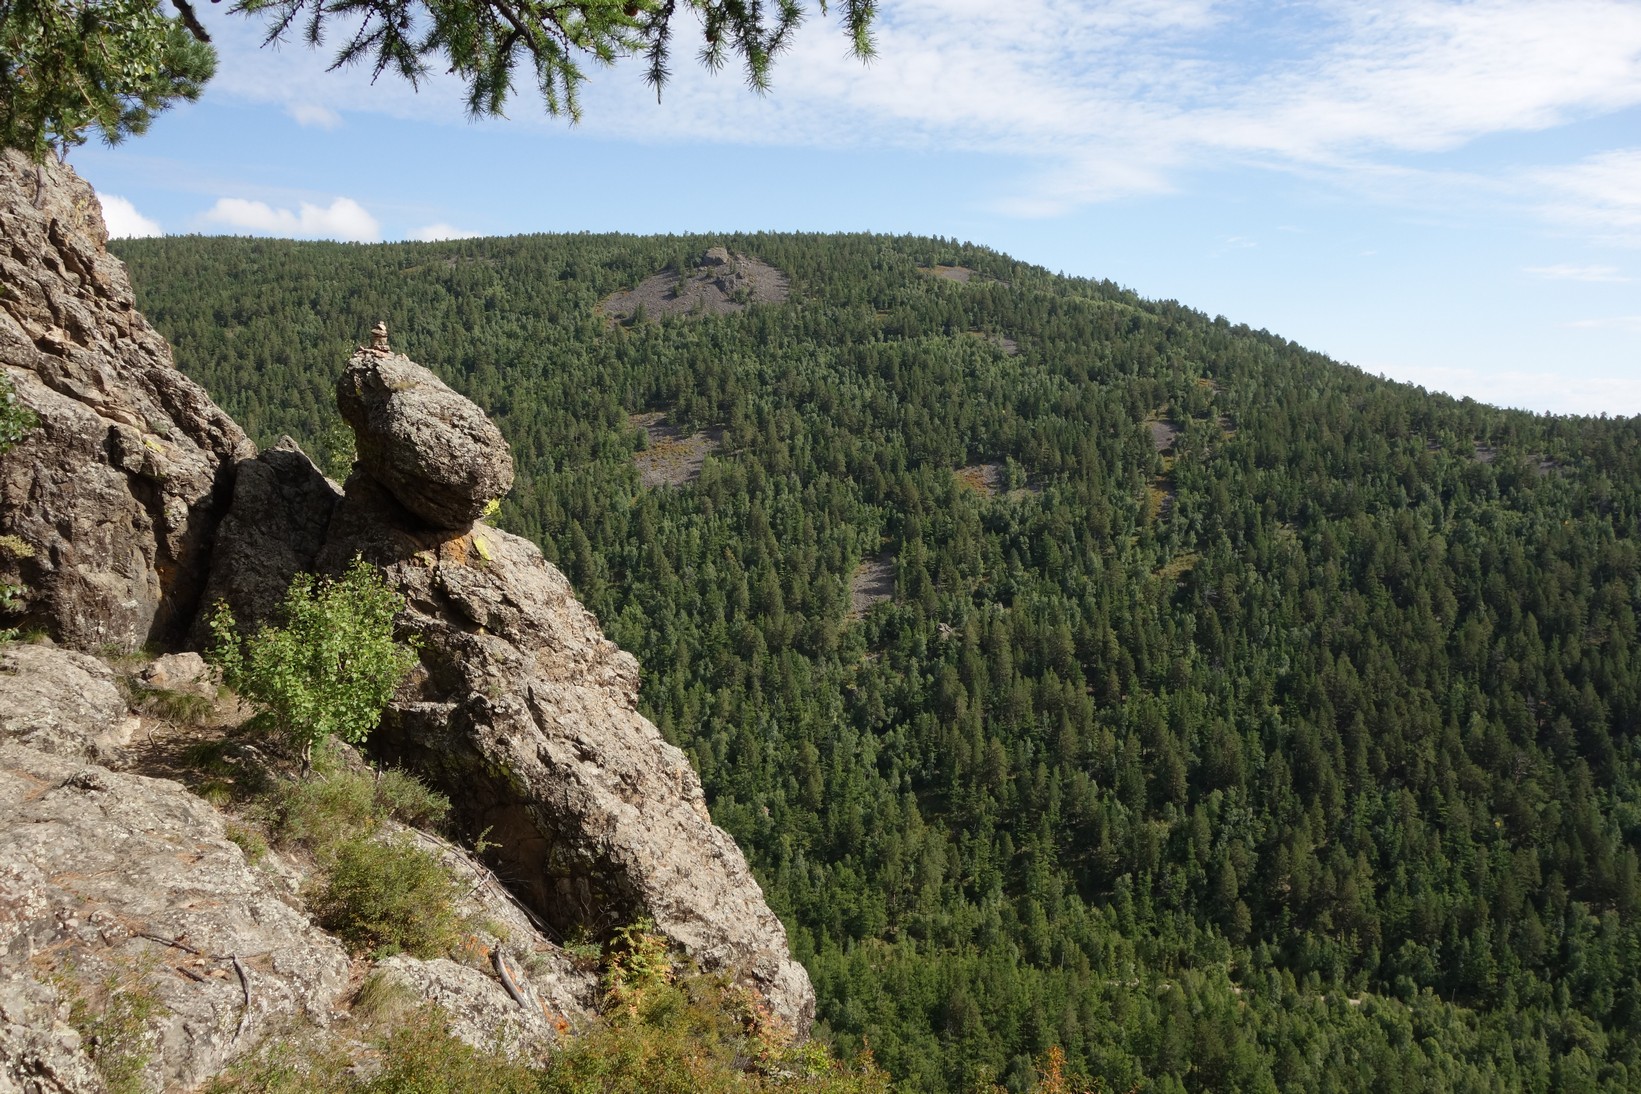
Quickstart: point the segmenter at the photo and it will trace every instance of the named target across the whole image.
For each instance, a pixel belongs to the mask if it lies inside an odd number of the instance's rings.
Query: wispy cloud
[[[1590,232],[1610,241],[1630,245],[1641,245],[1641,148],[1626,148],[1602,153],[1569,165],[1535,171],[1533,176],[1546,193],[1542,211],[1552,219]]]
[[[590,137],[843,148],[934,148],[1010,156],[1020,167],[1016,185],[997,202],[1011,215],[1050,216],[1087,204],[1185,189],[1199,172],[1249,165],[1309,173],[1381,202],[1460,207],[1482,195],[1592,234],[1641,236],[1634,151],[1566,166],[1476,168],[1474,174],[1433,172],[1427,160],[1492,135],[1530,133],[1641,106],[1641,2],[1616,0],[1296,0],[1277,6],[1249,0],[901,0],[880,8],[878,57],[865,66],[849,55],[834,16],[806,27],[774,70],[775,94],[752,96],[734,72],[711,74],[687,59],[690,43],[681,36],[674,79],[659,105],[632,62],[591,74],[581,131]],[[257,50],[255,29],[236,24],[224,50],[222,90],[248,98],[285,104],[292,116],[321,122],[336,112],[311,98],[316,87],[347,109],[464,122],[460,90],[448,76],[434,75],[415,96],[360,69],[323,74],[330,57],[293,44],[274,52]],[[514,105],[515,123],[565,129],[562,120],[543,120],[525,91]]]
[[[1548,280],[1555,280],[1600,283],[1624,283],[1632,280],[1616,267],[1609,265],[1583,265],[1562,263],[1548,266],[1534,267],[1525,267],[1523,271],[1530,275]]]
[[[104,219],[110,238],[129,238],[159,236],[164,234],[162,227],[157,221],[140,214],[129,200],[119,196],[107,193],[98,195],[102,207]]]
[[[1570,328],[1597,330],[1607,329],[1641,333],[1641,315],[1630,315],[1588,319],[1573,321],[1567,324]]]
[[[381,234],[379,222],[354,199],[339,196],[326,207],[302,201],[297,210],[273,207],[263,202],[236,198],[220,198],[203,216],[203,221],[249,232],[299,238],[330,238],[348,241],[369,242],[380,239]]]
[[[287,114],[300,125],[328,130],[339,128],[343,123],[342,116],[335,110],[324,105],[306,101],[289,103],[285,106]]]

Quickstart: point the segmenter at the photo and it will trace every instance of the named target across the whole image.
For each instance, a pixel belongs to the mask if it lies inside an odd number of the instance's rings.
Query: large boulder
[[[255,452],[244,432],[174,365],[168,345],[137,311],[124,266],[106,251],[106,233],[97,197],[70,168],[49,162],[38,169],[15,150],[0,154],[0,315],[0,366],[41,424],[0,460],[0,535],[12,537],[0,550],[0,582],[26,585],[24,608],[4,620],[42,629],[60,642],[83,650],[177,644],[195,613],[213,531],[228,501],[234,464]]]
[[[341,496],[340,488],[326,478],[288,435],[272,447],[238,464],[232,502],[220,525],[193,634],[194,645],[205,649],[211,640],[207,623],[218,601],[227,603],[241,629],[248,634],[267,624],[276,623],[293,575],[312,571],[325,541],[333,512]]]
[[[116,682],[113,672],[102,662],[91,656],[50,646],[13,643],[0,647],[0,740],[8,739],[41,751],[76,760],[110,761],[129,741],[138,724]]]
[[[509,449],[499,430],[477,406],[448,387],[430,371],[401,355],[366,349],[355,354],[336,385],[339,411],[355,433],[359,462],[370,476],[386,487],[404,507],[435,528],[465,529],[513,485],[513,466]]]

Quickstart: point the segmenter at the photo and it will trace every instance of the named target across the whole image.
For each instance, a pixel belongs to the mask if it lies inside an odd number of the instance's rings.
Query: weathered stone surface
[[[509,449],[497,428],[477,406],[448,387],[430,371],[402,356],[363,350],[354,355],[337,384],[338,407],[354,431],[359,462],[374,479],[386,487],[405,508],[436,528],[465,529],[512,486],[513,466]]]
[[[526,1025],[538,1034],[549,1036],[580,1028],[597,1014],[601,988],[596,960],[574,957],[543,934],[541,917],[521,904],[518,895],[506,887],[494,873],[467,850],[420,830],[405,829],[403,834],[436,855],[466,889],[457,902],[457,911],[470,922],[485,925],[474,940],[483,946],[502,949],[511,976],[526,997],[532,1013],[539,1012],[547,1024],[539,1029],[532,1017]]]
[[[317,469],[293,439],[287,436],[272,447],[238,464],[232,503],[218,530],[198,619],[193,630],[193,643],[203,649],[211,641],[206,622],[218,600],[227,602],[242,630],[247,633],[276,620],[294,574],[313,570],[341,491]]]
[[[65,1021],[69,1007],[54,988],[17,975],[0,982],[0,1094],[102,1094],[107,1086],[84,1048],[81,1036]]]
[[[339,944],[290,907],[224,836],[223,819],[210,805],[171,782],[115,772],[0,742],[0,968],[97,1005],[114,985],[151,994],[157,1005],[145,1028],[154,1052],[143,1079],[148,1089],[189,1089],[253,1046],[262,1032],[286,1020],[300,1018],[323,1025],[347,983],[348,960]],[[68,1045],[46,1006],[21,1007],[16,1018],[8,1006],[0,1033],[0,1060],[40,1054],[37,1045]],[[234,963],[235,956],[249,986],[250,1005]]]
[[[500,1048],[516,1058],[538,1059],[544,1056],[559,1034],[540,1002],[524,996],[535,1005],[522,1008],[493,976],[445,958],[425,961],[398,954],[379,963],[376,970],[388,980],[403,987],[416,1003],[432,1003],[442,1008],[449,1017],[451,1033],[479,1049]]]
[[[192,651],[178,654],[167,654],[156,659],[139,673],[136,682],[139,687],[152,690],[176,692],[210,698],[217,694],[216,676],[200,655]]]
[[[45,645],[10,644],[0,648],[0,740],[9,739],[37,750],[73,760],[105,762],[130,740],[139,720],[131,713],[110,669],[97,659],[84,654]]]
[[[174,644],[192,619],[205,576],[205,555],[226,497],[233,463],[255,451],[241,429],[174,366],[169,347],[137,311],[123,265],[105,250],[106,234],[96,196],[69,168],[48,162],[43,168],[43,208],[35,208],[35,168],[18,152],[0,152],[0,333],[0,361],[22,401],[38,415],[41,425],[0,461],[0,533],[20,537],[29,553],[0,552],[0,581],[26,585],[25,608],[14,621],[43,628],[58,641],[78,649]]]
[[[372,749],[423,773],[450,794],[470,832],[490,828],[498,871],[557,931],[600,930],[646,915],[708,969],[731,970],[768,998],[774,1010],[802,1031],[813,1017],[814,996],[806,972],[789,955],[786,936],[731,837],[711,823],[698,777],[682,754],[636,711],[637,664],[605,638],[561,575],[530,542],[477,523],[465,534],[428,530],[363,473],[354,473],[331,523],[330,540],[317,562],[336,571],[358,554],[379,567],[409,604],[401,624],[422,640],[422,668],[390,706]]]

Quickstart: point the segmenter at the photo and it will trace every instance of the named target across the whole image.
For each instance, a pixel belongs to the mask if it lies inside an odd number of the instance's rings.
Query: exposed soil
[[[1159,453],[1165,453],[1171,451],[1180,432],[1178,425],[1171,420],[1149,420],[1147,424],[1154,446]]]
[[[895,555],[884,553],[873,559],[864,560],[856,570],[851,583],[851,618],[860,618],[875,604],[892,599],[895,591]]]
[[[714,428],[687,434],[667,421],[665,410],[629,416],[629,425],[645,430],[649,442],[646,448],[634,454],[634,462],[640,473],[641,485],[647,488],[684,485],[698,478],[708,455],[721,446],[724,431]]]
[[[969,335],[989,342],[997,347],[1007,356],[1013,357],[1020,355],[1020,348],[1016,341],[1008,337],[1000,335],[990,335],[980,331],[968,331]]]
[[[960,483],[986,496],[995,496],[1002,488],[1004,468],[1002,463],[990,462],[963,467],[954,472]]]
[[[722,247],[713,247],[703,255],[698,266],[689,271],[666,270],[649,277],[632,290],[612,294],[597,306],[600,313],[623,324],[635,321],[641,312],[646,321],[657,322],[665,315],[723,315],[741,312],[752,303],[781,303],[789,297],[789,280],[782,271],[750,255],[732,254]]]

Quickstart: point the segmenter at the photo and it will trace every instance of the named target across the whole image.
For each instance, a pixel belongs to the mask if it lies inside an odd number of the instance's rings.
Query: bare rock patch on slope
[[[647,488],[684,485],[698,478],[708,455],[720,448],[723,438],[723,431],[714,427],[689,434],[669,422],[665,410],[629,416],[629,425],[645,431],[647,446],[634,454],[634,462],[640,474],[641,485]]]
[[[600,313],[620,322],[659,321],[664,315],[722,315],[738,313],[753,303],[783,303],[789,296],[789,280],[783,272],[753,256],[730,252],[721,246],[706,251],[693,271],[665,270],[646,279],[633,289],[613,294],[599,304]]]

